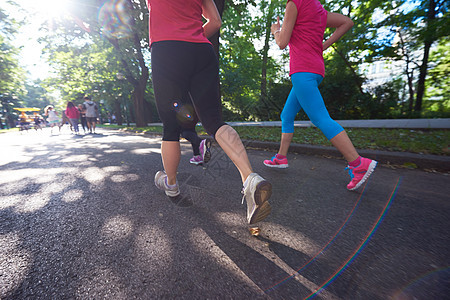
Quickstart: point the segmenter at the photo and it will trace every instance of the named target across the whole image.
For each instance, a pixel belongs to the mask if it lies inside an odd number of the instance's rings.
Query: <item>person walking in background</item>
[[[188,128],[183,128],[181,133],[181,137],[182,137],[190,142],[192,147],[193,153],[193,157],[189,161],[191,164],[198,165],[209,162],[211,158],[211,151],[210,153],[211,141],[208,139],[203,139],[199,137],[194,127],[190,127]]]
[[[198,165],[209,162],[211,158],[211,153],[210,149],[211,145],[211,141],[208,139],[203,139],[199,137],[195,129],[196,125],[199,121],[197,114],[193,106],[192,101],[190,94],[188,94],[182,99],[182,103],[178,109],[177,107],[177,114],[178,120],[181,125],[181,137],[189,141],[191,144],[193,152],[193,156],[189,161],[191,164]]]
[[[95,133],[96,124],[97,122],[98,112],[98,108],[95,102],[92,101],[89,96],[85,96],[84,98],[85,102],[82,104],[85,106],[86,110],[86,117],[87,125],[89,129],[89,133]]]
[[[80,116],[80,122],[84,132],[85,134],[87,129],[88,129],[86,117],[86,109],[83,103],[78,105],[78,109]]]
[[[352,19],[340,14],[327,12],[322,6],[318,0],[288,0],[286,7],[284,22],[281,28],[279,16],[277,22],[271,26],[271,31],[278,46],[283,50],[289,43],[290,67],[290,74],[293,87],[291,91],[281,114],[282,126],[282,133],[280,147],[278,153],[269,160],[264,161],[265,166],[277,168],[288,168],[287,154],[294,132],[294,120],[298,112],[303,109],[313,124],[319,128],[331,142],[341,153],[348,162],[348,169],[352,181],[346,187],[350,190],[355,190],[365,182],[377,165],[376,161],[359,156],[351,141],[343,128],[331,118],[326,108],[318,87],[322,81],[325,74],[323,51],[341,38],[353,25]],[[323,42],[325,27],[336,28],[330,38]]]
[[[36,112],[34,114],[34,119],[33,117],[34,123],[34,127],[36,131],[39,129],[43,130],[42,129],[42,120],[41,122],[42,117]]]
[[[271,195],[272,189],[271,184],[253,171],[243,144],[237,132],[222,120],[219,87],[218,59],[211,44],[207,38],[217,32],[221,25],[221,19],[213,0],[187,0],[183,1],[175,0],[146,0],[150,14],[149,31],[151,52],[153,85],[158,113],[163,124],[163,133],[161,149],[161,153],[164,170],[156,173],[155,178],[155,185],[168,196],[175,197],[180,194],[177,178],[177,171],[181,155],[179,138],[182,130],[181,126],[177,119],[179,107],[182,101],[182,97],[190,93],[196,112],[208,134],[214,137],[218,143],[239,170],[243,184],[243,193],[247,203],[247,220],[250,225],[266,218],[271,210],[268,200]]]
[[[53,128],[54,126],[58,126],[59,127],[59,131],[61,131],[62,124],[61,123],[61,119],[57,116],[57,112],[54,109],[52,105],[49,105],[44,108],[45,116],[48,116],[47,120],[51,128],[51,132],[53,135]]]
[[[74,102],[69,101],[66,108],[65,113],[68,118],[71,125],[75,134],[78,134],[79,132],[79,128],[78,123],[79,125],[79,120],[80,114],[77,108],[73,103]]]

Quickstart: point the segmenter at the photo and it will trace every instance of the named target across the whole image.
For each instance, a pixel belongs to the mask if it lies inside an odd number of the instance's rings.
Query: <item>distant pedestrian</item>
[[[90,133],[95,133],[96,126],[98,115],[98,108],[96,103],[91,100],[89,96],[85,96],[84,98],[85,102],[83,104],[86,108],[86,117],[87,123],[89,130]]]
[[[198,165],[206,163],[210,160],[211,156],[210,148],[211,146],[211,142],[208,138],[204,139],[200,138],[197,133],[196,129],[196,125],[199,121],[199,119],[193,105],[190,94],[185,97],[183,97],[182,102],[177,110],[177,118],[181,126],[181,137],[189,141],[191,144],[193,152],[193,156],[189,161],[191,164]]]
[[[23,110],[19,118],[19,124],[20,130],[28,130],[30,126],[29,117]]]
[[[34,127],[36,131],[39,129],[43,130],[42,129],[42,120],[41,122],[42,117],[37,113],[35,111],[34,116],[34,125],[35,123]]]
[[[86,108],[83,103],[78,105],[78,110],[80,114],[80,122],[84,132],[85,134],[88,129],[86,117]]]
[[[211,141],[208,139],[203,139],[199,137],[194,127],[187,128],[182,128],[181,136],[190,142],[192,147],[193,153],[193,157],[189,161],[191,164],[198,165],[208,162],[211,158],[211,151],[210,153]]]
[[[177,180],[177,171],[181,155],[179,139],[182,129],[177,119],[177,110],[184,95],[190,93],[196,111],[205,129],[209,135],[213,136],[238,169],[243,183],[243,193],[247,203],[247,221],[251,224],[263,220],[272,211],[268,200],[272,191],[271,184],[253,171],[245,149],[237,132],[222,120],[219,87],[218,60],[211,43],[206,39],[217,32],[221,25],[221,19],[213,0],[147,0],[150,17],[149,29],[152,65],[152,77],[156,103],[159,115],[163,123],[163,134],[161,152],[164,170],[156,173],[155,178],[155,185],[169,196],[174,197],[178,196],[180,192]]]
[[[269,160],[265,160],[264,164],[269,167],[282,168],[288,167],[287,154],[294,132],[294,119],[298,112],[303,109],[313,124],[319,128],[331,142],[343,155],[348,162],[348,169],[352,181],[346,187],[350,190],[355,190],[365,182],[377,165],[376,161],[359,156],[344,129],[330,117],[318,88],[323,79],[325,72],[323,52],[334,43],[353,26],[353,22],[346,16],[336,13],[329,13],[322,6],[318,0],[288,0],[282,29],[278,16],[277,22],[271,26],[271,31],[278,46],[283,50],[289,43],[290,59],[290,74],[293,87],[288,97],[281,115],[282,125],[282,133],[280,147],[278,153]],[[337,28],[327,41],[323,42],[323,38],[326,27]]]
[[[53,135],[53,127],[58,125],[59,131],[61,131],[62,123],[61,125],[61,120],[58,116],[52,105],[49,105],[44,108],[45,116],[48,116],[47,120],[51,128],[51,132]]]
[[[66,115],[69,119],[69,121],[76,135],[77,134],[79,133],[79,125],[78,127],[80,113],[79,112],[77,108],[73,103],[74,102],[69,101],[67,104],[67,106],[65,112]]]

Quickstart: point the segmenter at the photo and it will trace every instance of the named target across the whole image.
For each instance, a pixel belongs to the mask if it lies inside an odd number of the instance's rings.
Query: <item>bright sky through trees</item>
[[[16,0],[12,2],[16,2],[21,8],[10,5],[6,2],[2,3],[2,7],[9,14],[18,21],[25,20],[24,24],[20,29],[16,36],[16,40],[13,42],[15,46],[22,48],[20,59],[21,65],[29,72],[32,80],[39,78],[43,79],[48,76],[49,70],[49,66],[41,56],[42,47],[37,40],[43,33],[39,30],[44,23],[51,24],[53,20],[67,13],[66,8],[69,0]]]

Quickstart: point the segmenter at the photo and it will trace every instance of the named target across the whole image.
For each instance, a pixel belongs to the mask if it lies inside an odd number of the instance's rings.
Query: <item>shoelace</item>
[[[241,193],[242,195],[243,193],[243,196],[241,202],[242,206],[244,204],[245,194],[244,188],[242,188]]]
[[[346,167],[345,170],[348,170],[348,172],[352,180],[354,177],[353,172],[351,168],[350,167]]]

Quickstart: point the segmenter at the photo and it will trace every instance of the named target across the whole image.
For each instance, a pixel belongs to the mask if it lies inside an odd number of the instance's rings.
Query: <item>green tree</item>
[[[389,51],[381,52],[385,57],[390,57],[394,59],[404,59],[406,64],[405,71],[408,82],[409,89],[410,113],[414,112],[418,114],[422,113],[423,100],[425,95],[427,83],[427,77],[430,66],[430,52],[433,46],[443,40],[448,38],[449,34],[450,21],[448,8],[449,6],[448,2],[443,0],[421,0],[418,5],[408,10],[409,1],[404,0],[398,0],[393,2],[394,8],[380,24],[395,32],[399,38],[399,42],[386,41],[380,45]]]
[[[26,91],[23,97],[23,101],[26,107],[32,107],[43,108],[54,100],[52,96],[50,96],[42,81],[38,79],[32,82],[25,83],[25,87]]]
[[[19,54],[20,50],[12,45],[11,41],[14,39],[20,24],[5,12],[5,10],[0,7],[0,119],[4,118],[6,123],[10,128],[15,126],[16,113],[11,109],[14,107],[20,107],[20,101],[19,96],[24,90],[23,84],[24,74],[23,70],[19,65]],[[3,121],[0,120],[0,127],[3,128]],[[9,4],[13,5],[13,2],[7,1]]]
[[[428,111],[430,111],[431,116],[436,113],[440,116],[450,117],[450,42],[447,40],[442,40],[440,44],[436,48],[430,55],[430,64],[431,66],[428,73],[429,77],[426,83],[426,97],[424,102]]]
[[[259,86],[260,62],[260,58],[252,43],[251,34],[247,28],[248,24],[252,22],[252,18],[246,4],[234,5],[227,4],[223,17],[221,33],[220,64],[221,88],[224,107],[224,115],[225,119],[239,119],[243,120],[248,119],[257,119],[257,113],[254,108],[257,108],[256,102]]]
[[[98,65],[94,65],[86,59],[86,71],[90,80],[84,79],[85,83],[118,80],[117,62],[120,66],[120,73],[125,80],[120,83],[128,82],[132,86],[131,97],[134,107],[135,119],[137,126],[145,126],[152,121],[152,107],[145,99],[149,80],[148,55],[148,13],[145,0],[134,1],[130,0],[113,0],[109,1],[91,0],[83,0],[72,3],[71,16],[59,22],[59,32],[52,32],[47,39],[49,49],[54,48],[54,44],[58,44],[61,50],[65,47],[70,48],[71,55],[77,54],[75,48],[79,48],[81,53],[89,53],[89,48],[95,48],[94,52],[100,56],[102,51],[106,52],[107,57],[112,60],[105,61],[117,72],[114,76],[110,71],[109,76],[99,71]],[[108,96],[103,83],[102,88],[93,89],[90,91],[98,91],[100,100]],[[86,93],[81,89],[86,86],[81,85],[76,91],[80,93]],[[75,76],[83,76],[81,72]],[[91,70],[90,66],[97,67]],[[57,61],[63,61],[57,57]],[[103,74],[107,78],[101,78]]]
[[[281,4],[282,1],[275,0],[270,2],[258,1],[227,2],[224,13],[221,34],[221,72],[222,92],[225,108],[225,117],[234,119],[253,120],[270,119],[277,116],[281,108],[278,101],[274,101],[269,95],[269,85],[280,71],[281,67],[269,54],[269,49],[272,41],[270,31],[271,25],[284,8]]]

